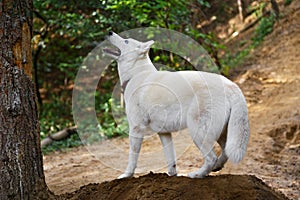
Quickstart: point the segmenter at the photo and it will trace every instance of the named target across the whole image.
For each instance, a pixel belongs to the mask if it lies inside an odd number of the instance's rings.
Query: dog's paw
[[[168,172],[169,177],[170,176],[177,176],[177,172],[175,168],[171,170]]]
[[[171,176],[177,176],[177,173],[172,173],[168,172],[168,175]]]
[[[121,175],[117,178],[119,179],[128,178],[133,176],[133,173],[125,173]]]
[[[188,174],[188,177],[193,178],[204,178],[206,175],[202,173],[199,173],[197,170],[196,172],[192,172]]]

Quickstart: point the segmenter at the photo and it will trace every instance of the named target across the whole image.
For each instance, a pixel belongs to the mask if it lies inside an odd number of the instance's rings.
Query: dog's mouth
[[[107,48],[103,48],[103,52],[109,55],[112,55],[117,57],[121,55],[121,53],[120,49],[116,48],[106,47]]]

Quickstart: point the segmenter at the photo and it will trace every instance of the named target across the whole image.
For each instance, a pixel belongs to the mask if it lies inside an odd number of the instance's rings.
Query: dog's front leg
[[[128,165],[124,174],[123,174],[118,177],[119,179],[128,177],[132,177],[134,173],[135,169],[137,165],[137,162],[143,139],[143,134],[139,135],[135,133],[131,133],[129,134],[130,146],[129,157],[128,161]]]
[[[168,167],[168,172],[169,176],[173,176],[177,175],[176,166],[176,155],[173,144],[172,137],[171,133],[159,133],[159,136],[162,143],[165,156],[167,161]]]

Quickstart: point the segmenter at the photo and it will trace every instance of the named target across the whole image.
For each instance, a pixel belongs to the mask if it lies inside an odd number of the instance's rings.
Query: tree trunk
[[[6,0],[0,2],[0,200],[13,199],[13,200],[24,199],[51,199],[52,195],[49,191],[46,185],[44,176],[42,155],[40,145],[39,129],[37,109],[35,89],[31,77],[32,62],[31,49],[32,25],[32,0]]]

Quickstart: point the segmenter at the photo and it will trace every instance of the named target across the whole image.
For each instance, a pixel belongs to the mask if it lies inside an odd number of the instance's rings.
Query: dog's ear
[[[148,51],[150,48],[154,43],[153,39],[152,41],[151,39],[150,41],[143,43],[142,47],[141,47],[143,52],[148,52]]]

